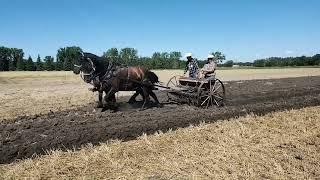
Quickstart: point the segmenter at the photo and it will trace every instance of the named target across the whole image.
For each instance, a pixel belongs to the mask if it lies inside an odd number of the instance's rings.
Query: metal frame
[[[210,79],[199,79],[187,78],[180,76],[174,76],[167,82],[167,86],[168,92],[167,90],[168,101],[179,103],[186,103],[190,105],[207,108],[213,106],[217,106],[219,107],[224,106],[225,94],[225,88],[222,82],[218,79],[214,77]]]

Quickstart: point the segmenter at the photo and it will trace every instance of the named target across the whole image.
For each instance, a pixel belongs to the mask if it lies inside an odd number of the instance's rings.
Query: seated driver
[[[214,77],[215,74],[214,73],[217,66],[216,61],[214,56],[210,54],[211,55],[208,55],[207,63],[204,66],[200,71],[200,78],[205,78]]]

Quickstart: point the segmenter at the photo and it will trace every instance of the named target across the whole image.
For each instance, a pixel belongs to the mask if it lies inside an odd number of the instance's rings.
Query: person
[[[197,62],[193,57],[192,59],[192,53],[187,53],[186,55],[187,61],[186,68],[185,66],[184,76],[188,70],[189,72],[189,77],[192,78],[197,78],[198,74],[198,68],[199,70]]]
[[[215,58],[212,54],[209,54],[207,59],[207,63],[204,66],[200,71],[200,78],[207,78],[214,77],[215,73],[215,70],[217,66]]]

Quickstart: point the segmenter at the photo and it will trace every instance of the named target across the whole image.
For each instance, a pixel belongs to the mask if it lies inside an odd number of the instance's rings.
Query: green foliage
[[[120,56],[121,62],[127,65],[134,65],[136,60],[138,59],[138,52],[137,50],[133,48],[127,48],[129,47],[121,49],[120,54]]]
[[[234,64],[235,63],[231,60],[229,60],[225,62],[224,65],[226,67],[232,67]]]
[[[30,56],[27,61],[23,58],[24,54],[22,49],[4,47],[0,45],[0,71],[19,70],[38,70],[36,71],[46,70],[50,71],[55,70],[73,70],[74,64],[79,64],[78,59],[79,61],[82,50],[81,48],[76,46],[66,47],[58,49],[56,57],[57,61],[55,62],[53,57],[47,55],[42,62],[39,54],[35,63]],[[103,53],[103,57],[107,60],[111,60],[114,62],[128,66],[143,66],[149,69],[182,69],[186,66],[186,61],[181,59],[181,52],[174,51],[170,52],[154,52],[151,57],[139,57],[136,49],[127,47],[122,49],[112,48],[108,49]],[[304,56],[298,57],[288,57],[284,58],[278,57],[273,57],[255,60],[254,62],[238,62],[236,63],[231,60],[222,63],[227,57],[221,52],[217,51],[212,53],[219,62],[218,66],[227,67],[231,67],[234,65],[261,67],[269,67],[300,66],[309,66],[320,65],[320,54],[317,54],[311,57]],[[199,67],[203,67],[207,60],[198,60]]]
[[[105,52],[103,53],[103,57],[115,59],[119,58],[119,53],[117,48],[111,48],[109,49]]]
[[[41,60],[40,55],[38,55],[36,63],[36,71],[40,71],[44,70],[44,67],[42,66],[44,66],[42,61]]]
[[[253,64],[253,66],[258,67],[265,67],[265,60],[255,60]]]
[[[22,58],[20,59],[18,59],[17,62],[17,66],[16,70],[20,71],[24,71],[25,69],[25,64],[26,60]]]
[[[222,63],[225,59],[226,61],[226,56],[221,52],[219,51],[215,51],[217,52],[213,52],[211,53],[215,58],[218,62],[218,63]]]
[[[25,64],[25,70],[28,71],[32,71],[36,70],[36,68],[32,59],[30,55]]]
[[[0,71],[17,70],[24,70],[23,61],[23,54],[24,54],[22,49],[13,48],[9,48],[1,46],[0,49]],[[17,68],[18,64],[17,64],[19,61],[19,69]]]
[[[57,59],[57,64],[56,66],[57,70],[73,70],[74,64],[79,64],[78,60],[79,60],[82,50],[80,47],[74,46],[70,46],[72,47],[66,47],[58,49],[56,57]]]
[[[46,56],[44,59],[44,70],[51,71],[55,70],[54,58],[51,56]]]
[[[18,62],[21,63],[21,60],[23,63],[23,59],[24,53],[22,49],[12,48],[11,49],[11,56],[10,60],[11,59],[9,68],[11,69],[9,70],[17,70]],[[22,69],[23,71],[23,66],[21,67]],[[22,64],[18,65],[21,66],[21,65]]]
[[[174,69],[179,69],[180,67],[180,63],[179,61],[181,57],[182,57],[181,52],[173,51],[172,53],[171,51],[169,56],[170,60],[171,62],[172,60],[171,65],[172,65],[171,68]]]
[[[9,70],[10,58],[11,51],[10,48],[7,48],[2,46],[1,48],[0,46],[0,71],[7,71]]]
[[[258,67],[275,67],[294,66],[309,66],[320,65],[320,54],[317,54],[311,57],[302,56],[298,57],[284,57],[286,58],[278,57],[272,57],[264,59],[260,59],[256,60],[253,62],[253,66]]]

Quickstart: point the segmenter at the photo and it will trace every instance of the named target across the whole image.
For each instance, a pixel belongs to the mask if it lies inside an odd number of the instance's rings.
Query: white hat
[[[192,57],[192,53],[186,53],[185,57]]]
[[[207,58],[209,59],[209,58],[213,59],[215,57],[211,54],[209,54]]]

